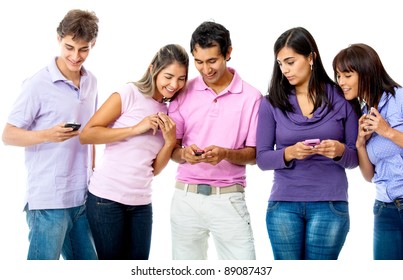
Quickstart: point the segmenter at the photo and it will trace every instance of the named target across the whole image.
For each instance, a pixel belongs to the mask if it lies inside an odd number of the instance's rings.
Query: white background
[[[18,95],[23,80],[48,64],[53,56],[59,55],[59,48],[56,38],[56,28],[67,11],[73,8],[87,9],[95,11],[100,20],[100,30],[97,42],[85,65],[98,79],[100,105],[115,90],[128,81],[134,81],[141,77],[155,52],[162,46],[169,43],[179,43],[187,49],[191,58],[189,74],[191,78],[197,75],[189,49],[190,36],[196,27],[205,20],[213,20],[222,24],[230,30],[233,44],[232,60],[227,65],[235,68],[243,78],[265,94],[270,80],[273,63],[273,45],[278,36],[287,29],[298,26],[306,27],[315,38],[328,74],[333,77],[331,62],[337,52],[352,43],[367,43],[376,49],[389,73],[398,83],[403,83],[401,68],[402,62],[402,33],[401,10],[397,8],[397,1],[388,0],[380,1],[318,1],[308,0],[270,1],[254,0],[242,1],[218,0],[188,1],[184,0],[114,1],[81,0],[45,1],[13,0],[0,3],[0,78],[1,84],[0,123],[4,125],[11,107]],[[372,261],[372,205],[374,198],[374,186],[363,181],[358,168],[348,171],[351,228],[338,262],[324,262],[310,266],[311,262],[285,262],[274,262],[265,225],[265,213],[272,180],[272,171],[259,171],[258,166],[247,166],[248,185],[246,193],[255,239],[257,260],[254,265],[274,265],[273,276],[308,276],[313,279],[323,273],[327,278],[347,276],[353,271],[375,276],[391,270],[385,268],[393,262],[381,263]],[[23,206],[25,175],[23,148],[0,145],[0,153],[2,184],[2,202],[0,206],[0,260],[4,267],[21,276],[53,275],[57,273],[49,264],[33,265],[26,262],[28,230],[22,210]],[[158,266],[183,264],[183,262],[171,262],[169,211],[171,198],[174,187],[176,164],[172,162],[153,182],[154,226],[150,261],[141,264]],[[99,273],[106,277],[106,267],[95,263],[77,266],[79,273]],[[119,262],[115,275],[121,274],[123,278],[129,278],[133,263]],[[211,244],[208,262],[190,262],[194,266],[217,265],[213,242]],[[56,263],[54,267],[65,269],[64,265]],[[62,271],[65,277],[74,270]],[[103,150],[99,147],[99,157]]]

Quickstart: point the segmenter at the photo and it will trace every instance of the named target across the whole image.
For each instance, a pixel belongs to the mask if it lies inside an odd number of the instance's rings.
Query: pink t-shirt
[[[242,80],[235,70],[229,68],[234,74],[231,84],[218,95],[206,85],[200,76],[190,81],[186,90],[179,95],[169,106],[169,114],[176,124],[177,139],[182,139],[182,145],[187,146],[195,144],[202,149],[210,145],[214,145],[231,149],[240,149],[246,146],[256,146],[256,137],[257,115],[262,96],[258,90]],[[237,183],[246,186],[246,170],[245,165],[236,165],[224,160],[215,166],[204,163],[192,165],[188,163],[178,164],[177,180],[187,183],[203,183],[218,186],[225,186]]]
[[[145,205],[151,203],[151,185],[153,178],[153,172],[152,164],[163,145],[164,141],[161,131],[158,130],[154,136],[151,130],[149,132],[139,135],[117,142],[106,144],[103,156],[100,162],[96,167],[90,180],[89,191],[94,195],[121,203],[127,205]],[[121,97],[122,108],[121,115],[111,126],[113,128],[119,128],[133,126],[141,121],[144,117],[161,112],[167,113],[167,108],[166,104],[157,102],[151,97],[146,96],[139,92],[136,86],[132,83],[128,83],[121,88],[118,92]]]

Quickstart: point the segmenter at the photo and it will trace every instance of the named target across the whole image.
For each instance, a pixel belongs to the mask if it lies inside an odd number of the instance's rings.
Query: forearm
[[[2,140],[6,146],[7,145],[25,147],[32,146],[38,144],[43,143],[48,141],[47,130],[43,130],[31,131],[15,127],[7,123],[2,135]]]
[[[263,150],[258,154],[257,155],[257,164],[260,169],[265,170],[270,170],[286,168],[289,167],[286,165],[291,163],[285,161],[284,152],[285,154],[285,149],[281,149],[279,150],[267,150],[263,151]]]
[[[179,163],[183,163],[186,161],[183,158],[183,153],[184,149],[181,145],[177,144],[173,150],[172,155],[171,153],[171,158],[174,162]]]
[[[357,152],[357,144],[358,132],[359,128],[357,114],[352,111],[348,117],[346,121],[344,132],[344,137],[345,141],[343,145],[340,141],[338,147],[342,147],[345,149],[339,149],[342,153],[338,155],[340,159],[336,162],[342,166],[342,167],[351,169],[357,167],[359,163]],[[360,144],[365,146],[365,140]],[[361,142],[362,140],[358,141]]]
[[[351,169],[356,168],[359,164],[356,147],[350,147],[345,144],[341,143],[340,144],[344,146],[344,148],[343,153],[336,158],[334,158],[335,162],[337,163],[344,168]]]
[[[388,139],[395,143],[397,145],[402,148],[403,146],[403,132],[397,130],[390,127],[389,127],[385,134],[383,136]]]
[[[294,146],[289,146],[285,148],[284,149],[283,158],[285,163],[287,164],[296,158],[295,154],[294,156],[294,150],[293,152]]]
[[[84,129],[80,134],[80,142],[83,144],[105,144],[120,141],[129,137],[136,135],[135,127],[116,128],[112,128],[99,126],[95,126],[93,127],[89,127]]]
[[[157,156],[153,163],[153,170],[154,176],[158,175],[166,166],[171,158],[171,156],[173,153],[175,146],[176,145],[173,145],[165,144],[160,151]]]
[[[361,147],[357,148],[358,154],[359,167],[361,172],[361,173],[366,181],[371,182],[374,175],[374,167],[372,163],[370,161],[368,157],[368,156],[365,145]]]
[[[244,148],[235,150],[233,149],[223,149],[225,150],[225,154],[224,159],[225,160],[234,164],[240,165],[244,165],[248,164],[252,165],[256,164],[256,148],[254,147],[246,147]]]

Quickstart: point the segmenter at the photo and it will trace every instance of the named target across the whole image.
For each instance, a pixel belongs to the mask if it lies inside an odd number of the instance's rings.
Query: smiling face
[[[201,75],[204,81],[208,86],[212,88],[216,85],[221,83],[222,78],[225,76],[227,69],[226,62],[230,55],[231,51],[225,56],[221,54],[220,49],[218,45],[208,48],[201,48],[197,43],[192,53],[194,57],[195,66]]]
[[[82,66],[89,54],[92,47],[94,43],[87,42],[83,40],[73,40],[71,35],[68,35],[62,38],[59,35],[58,38],[61,50],[60,55],[57,60],[57,64],[62,74],[68,78],[71,78],[72,75],[80,74],[80,71]]]
[[[340,72],[338,69],[336,72],[337,81],[339,85],[342,89],[346,100],[352,100],[358,97],[358,93],[359,77],[358,73],[354,71],[348,72]]]
[[[186,82],[187,69],[185,65],[182,65],[176,62],[169,65],[163,69],[159,72],[156,78],[156,91],[153,97],[157,100],[162,100],[163,97],[170,99],[180,90],[185,86]]]
[[[304,87],[308,88],[309,80],[311,76],[311,65],[312,61],[310,58],[297,53],[291,48],[285,47],[278,52],[277,57],[277,62],[283,75],[289,82],[289,83],[297,88],[300,87]]]

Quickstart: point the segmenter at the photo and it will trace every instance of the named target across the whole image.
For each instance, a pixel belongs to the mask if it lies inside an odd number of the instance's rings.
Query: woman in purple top
[[[352,105],[344,99],[339,87],[326,74],[315,40],[307,30],[299,26],[285,32],[276,41],[274,47],[275,63],[268,93],[260,105],[257,132],[257,164],[261,170],[274,170],[274,179],[267,210],[266,224],[275,260],[276,259],[306,260],[337,259],[345,241],[349,228],[349,218],[346,168],[355,168],[358,164],[357,152],[355,146],[358,128],[357,117]],[[311,145],[304,140],[318,139],[318,142]]]
[[[335,77],[342,89],[346,100],[360,100],[362,107],[362,115],[359,120],[359,130],[356,145],[358,152],[360,170],[366,181],[373,182],[376,186],[376,195],[373,210],[374,216],[373,257],[377,260],[403,260],[403,139],[403,88],[388,75],[376,51],[368,45],[362,44],[353,44],[339,52],[333,60],[333,68]]]

